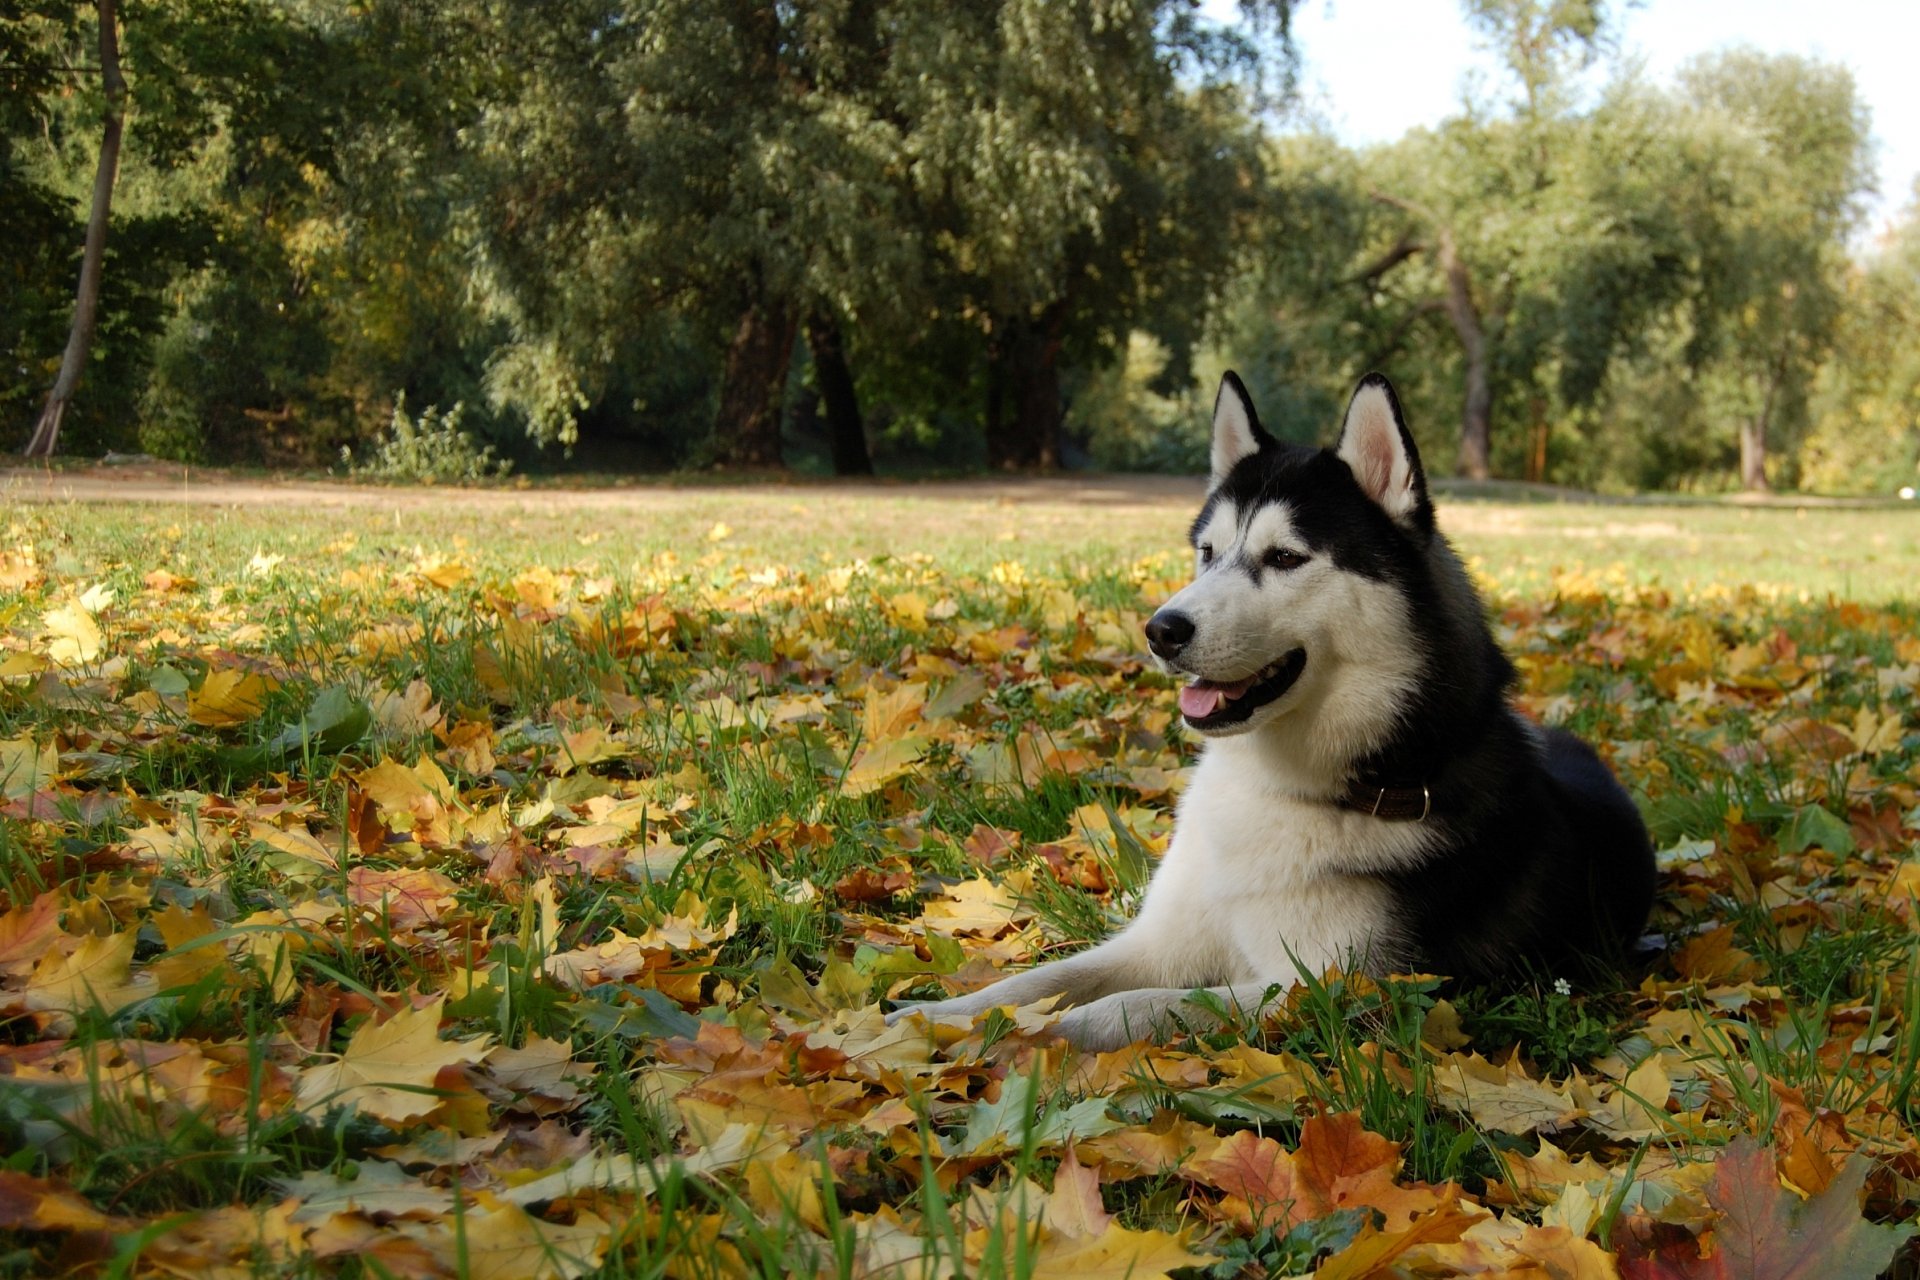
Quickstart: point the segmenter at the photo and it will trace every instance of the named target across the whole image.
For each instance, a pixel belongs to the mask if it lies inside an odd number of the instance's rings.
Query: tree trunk
[[[1489,358],[1484,330],[1472,299],[1470,279],[1465,264],[1459,259],[1450,229],[1440,227],[1438,237],[1440,264],[1447,280],[1446,310],[1462,348],[1466,383],[1457,471],[1477,481],[1490,477],[1490,403]]]
[[[871,476],[874,472],[855,386],[845,355],[843,337],[837,321],[825,312],[815,314],[807,323],[806,334],[829,432],[834,473],[841,476]]]
[[[97,165],[74,314],[69,338],[57,376],[25,452],[28,457],[48,457],[54,452],[65,413],[76,390],[88,354],[96,322],[109,213],[122,139],[126,87],[119,64],[115,0],[97,0],[100,66],[106,103],[102,141]]]
[[[1537,483],[1544,482],[1546,478],[1549,437],[1550,432],[1545,398],[1536,395],[1531,401],[1533,424],[1533,437],[1528,457],[1527,480]]]
[[[1742,419],[1739,425],[1740,479],[1743,490],[1750,492],[1766,492],[1769,487],[1765,471],[1766,451],[1766,418],[1764,413],[1750,418]]]
[[[798,324],[795,308],[756,300],[744,310],[727,353],[715,429],[729,463],[751,467],[782,467],[780,408]]]
[[[1053,469],[1060,466],[1062,411],[1059,359],[1066,311],[1065,302],[1055,302],[1036,318],[1016,318],[999,323],[989,346],[987,437],[989,465],[998,470]]]

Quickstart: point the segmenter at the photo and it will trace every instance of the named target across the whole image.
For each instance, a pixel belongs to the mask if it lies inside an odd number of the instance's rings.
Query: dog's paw
[[[940,1002],[912,1002],[897,1006],[883,1015],[886,1026],[891,1027],[917,1014],[923,1015],[937,1006]]]
[[[892,1026],[914,1015],[920,1015],[930,1022],[968,1018],[990,1006],[981,1005],[976,1009],[978,1002],[971,996],[959,996],[935,1001],[918,1001],[902,1004],[885,1014],[886,1025]]]

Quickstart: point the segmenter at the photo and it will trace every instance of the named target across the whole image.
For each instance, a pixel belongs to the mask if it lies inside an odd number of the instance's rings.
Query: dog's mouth
[[[1180,690],[1179,705],[1189,725],[1198,730],[1210,730],[1244,722],[1257,710],[1284,695],[1300,677],[1306,662],[1305,649],[1294,650],[1243,680],[1226,683],[1197,678]]]

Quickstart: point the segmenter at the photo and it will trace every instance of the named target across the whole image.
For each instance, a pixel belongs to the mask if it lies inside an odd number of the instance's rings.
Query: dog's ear
[[[1400,404],[1389,380],[1377,371],[1364,376],[1351,399],[1336,454],[1346,462],[1363,492],[1397,522],[1421,532],[1430,532],[1433,525],[1432,511],[1417,449],[1405,424]]]
[[[1226,371],[1217,393],[1214,411],[1211,450],[1211,483],[1217,485],[1238,462],[1254,454],[1271,442],[1271,438],[1261,426],[1251,399],[1244,385],[1234,372]]]

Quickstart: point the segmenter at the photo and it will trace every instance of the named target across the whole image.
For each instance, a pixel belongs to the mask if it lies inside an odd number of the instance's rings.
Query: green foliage
[[[404,392],[396,398],[388,431],[371,441],[362,458],[356,458],[350,446],[342,449],[341,461],[354,477],[407,482],[466,484],[504,477],[511,470],[512,462],[495,457],[492,445],[480,445],[460,426],[466,407],[458,402],[445,412],[431,405],[414,417],[406,412]]]
[[[1324,439],[1357,375],[1386,366],[1421,423],[1485,421],[1495,473],[1605,488],[1726,488],[1746,470],[1780,485],[1887,492],[1920,477],[1920,222],[1913,216],[1856,262],[1848,247],[1869,173],[1866,117],[1844,70],[1815,60],[1731,50],[1695,62],[1666,88],[1623,66],[1592,91],[1611,46],[1612,7],[1592,0],[1465,0],[1465,17],[1505,70],[1496,91],[1441,125],[1359,152],[1262,110],[1292,82],[1287,0],[1247,5],[1252,22],[1221,26],[1180,0],[980,0],[962,5],[555,2],[147,0],[122,6],[123,48],[132,106],[110,233],[98,339],[65,435],[72,449],[128,448],[205,462],[324,462],[382,429],[396,388],[421,405],[463,403],[482,442],[557,467],[700,467],[748,456],[819,470],[830,450],[804,330],[817,320],[839,333],[871,453],[884,471],[1068,464],[1194,470],[1220,370],[1239,369],[1283,439]],[[91,7],[27,0],[0,18],[0,226],[13,248],[0,279],[0,415],[24,424],[47,389],[64,342],[99,128]],[[1422,452],[1442,472],[1464,457],[1458,440],[1429,435]]]

